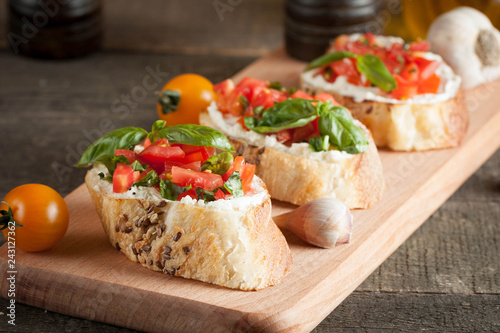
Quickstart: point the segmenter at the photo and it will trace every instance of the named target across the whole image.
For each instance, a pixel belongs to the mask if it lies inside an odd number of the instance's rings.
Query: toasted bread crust
[[[379,201],[386,187],[382,169],[382,165],[375,144],[367,132],[370,143],[369,148],[365,153],[354,155],[353,157],[332,163],[328,163],[292,155],[265,147],[257,147],[229,138],[238,155],[242,155],[248,162],[256,165],[256,173],[266,184],[269,192],[273,198],[301,205],[322,197],[332,197],[342,200],[350,209],[361,208],[369,208]]]
[[[461,91],[453,98],[446,101],[429,104],[396,104],[372,101],[355,102],[352,97],[344,96],[333,91],[326,90],[307,84],[301,79],[301,86],[307,93],[315,93],[326,92],[332,95],[338,102],[351,110],[353,117],[361,121],[372,133],[377,147],[387,147],[393,150],[402,151],[420,151],[456,147],[460,144],[467,130],[468,124],[468,115],[464,97]]]
[[[198,280],[240,290],[258,290],[277,283],[288,274],[292,261],[290,250],[284,237],[271,218],[271,202],[268,194],[262,203],[244,212],[229,210],[218,210],[170,201],[155,202],[151,200],[118,198],[111,193],[103,193],[88,171],[86,178],[86,184],[110,243],[131,260],[137,262],[150,269],[171,275]]]

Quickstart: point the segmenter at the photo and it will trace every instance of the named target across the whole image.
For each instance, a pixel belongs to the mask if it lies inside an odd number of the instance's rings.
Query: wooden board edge
[[[96,280],[70,274],[55,274],[50,270],[34,267],[27,267],[21,264],[16,265],[16,302],[71,316],[147,332],[173,332],[171,328],[175,328],[175,332],[226,332],[231,329],[244,330],[250,328],[247,318],[249,314],[228,308],[221,308],[208,304],[185,299],[180,296],[168,296],[131,287]],[[7,262],[6,258],[0,258],[0,272],[1,270],[0,294],[2,298],[8,299],[7,294],[9,288],[7,280]],[[126,306],[120,306],[125,302],[130,303]],[[126,313],[123,309],[131,309]]]

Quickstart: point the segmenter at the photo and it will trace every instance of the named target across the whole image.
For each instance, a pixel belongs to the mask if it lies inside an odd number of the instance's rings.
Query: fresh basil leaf
[[[156,132],[156,137],[168,139],[170,143],[178,143],[199,146],[209,146],[228,151],[234,151],[234,149],[225,135],[218,131],[212,128],[204,126],[191,124],[182,124],[184,125],[168,126],[163,128]]]
[[[162,113],[164,114],[168,114],[173,112],[177,110],[181,97],[181,95],[179,91],[175,90],[163,90],[159,95],[158,100],[159,105],[160,103]]]
[[[288,94],[291,95],[292,95],[297,91],[299,90],[295,87],[291,87],[289,90]]]
[[[98,158],[96,162],[99,162],[105,165],[111,177],[113,175],[115,170],[118,163],[121,163],[130,164],[128,159],[123,155],[116,156],[114,155],[103,155]]]
[[[330,143],[335,147],[342,151],[352,154],[356,154],[364,152],[368,149],[368,141],[362,130],[353,123],[353,119],[350,113],[346,108],[339,106],[332,106],[329,102],[325,103],[321,103],[318,126],[319,130],[322,135],[328,135]]]
[[[166,121],[164,120],[156,120],[152,127],[152,132],[155,132],[165,127],[166,125]]]
[[[148,133],[144,129],[135,127],[127,127],[115,130],[106,134],[97,140],[86,149],[76,167],[85,167],[92,163],[97,162],[99,157],[105,155],[114,155],[115,149],[126,149],[137,144],[146,138]]]
[[[270,82],[268,86],[268,88],[284,92],[286,92],[286,88],[283,86],[281,82]]]
[[[253,109],[253,111],[255,115],[260,117],[263,111],[264,111],[264,107],[261,105],[258,106]]]
[[[98,174],[101,180],[103,180],[111,182],[113,181],[113,177],[111,175],[105,176],[106,175],[102,172],[101,172]]]
[[[160,180],[157,173],[153,170],[152,170],[148,172],[146,176],[137,182],[132,184],[132,186],[144,186],[149,187],[154,186],[160,183]]]
[[[324,151],[328,151],[330,147],[329,136],[330,135],[326,135],[318,137],[313,137],[309,139],[309,142],[312,150],[316,152]]]
[[[282,130],[300,127],[305,125],[314,120],[317,116],[316,108],[312,105],[311,101],[304,99],[297,98],[293,99],[289,99],[275,104],[275,105],[264,110],[260,118],[249,117],[245,117],[244,120],[246,126],[253,131],[261,134],[278,132]]]
[[[357,55],[351,52],[343,51],[338,52],[328,53],[317,58],[310,62],[307,66],[304,71],[306,71],[329,64],[333,62],[341,60],[345,58],[355,58],[358,56]]]
[[[388,92],[389,92],[397,88],[397,84],[394,78],[380,58],[374,55],[366,54],[357,58],[357,70],[365,75],[368,80],[373,84]]]
[[[232,173],[232,174],[226,182],[225,181],[224,187],[229,193],[233,195],[234,198],[243,197],[244,193],[242,187],[242,182],[239,171],[236,171]]]
[[[187,187],[183,187],[176,185],[171,181],[169,180],[160,180],[160,184],[161,196],[166,199],[169,200],[176,201],[179,195],[191,189],[191,184]]]
[[[149,165],[144,164],[144,165],[139,162],[136,159],[131,165],[133,169],[133,171],[141,171],[139,172],[145,171],[148,166]]]
[[[213,173],[220,175],[224,174],[228,171],[231,166],[233,162],[233,155],[229,152],[225,152],[209,157],[201,166],[201,171],[209,170]]]

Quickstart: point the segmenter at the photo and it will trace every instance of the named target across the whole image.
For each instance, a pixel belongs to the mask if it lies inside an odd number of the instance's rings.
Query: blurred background
[[[367,31],[397,35],[409,40],[425,37],[427,29],[432,21],[440,14],[456,7],[466,5],[479,9],[489,16],[495,26],[500,26],[500,2],[495,0],[264,0],[151,0],[147,1],[91,0],[44,0],[45,7],[41,8],[38,0],[1,0],[0,5],[0,49],[10,48],[10,44],[20,42],[13,36],[9,37],[9,32],[16,32],[22,37],[23,19],[27,19],[40,29],[29,41],[40,40],[47,29],[64,29],[63,25],[69,22],[56,22],[62,15],[68,21],[86,20],[87,26],[73,27],[71,33],[83,38],[82,35],[98,28],[102,31],[102,50],[110,51],[198,54],[215,54],[253,56],[260,56],[284,43],[286,34],[287,43],[303,40],[306,45],[321,44],[336,34],[346,32]],[[70,9],[55,11],[56,17],[51,16],[54,6],[64,6]],[[54,34],[49,32],[44,41],[49,44]],[[50,17],[47,24],[43,12],[48,13]],[[25,53],[37,53],[31,49]],[[59,40],[62,35],[55,33]],[[22,42],[23,47],[29,44]]]

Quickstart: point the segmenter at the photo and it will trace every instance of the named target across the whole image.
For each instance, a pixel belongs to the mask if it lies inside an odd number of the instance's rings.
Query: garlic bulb
[[[348,243],[351,238],[353,217],[349,210],[344,203],[336,199],[330,198],[321,198],[312,201],[288,213],[273,217],[274,221],[278,226],[289,230],[306,242],[319,247],[330,248],[343,243]]]
[[[492,25],[490,21],[484,14],[477,10],[469,7],[459,7],[440,16],[434,21],[428,31],[427,38],[431,45],[431,51],[442,56],[445,61],[453,68],[456,73],[462,77],[462,87],[468,89],[496,79],[500,77],[500,32]]]

